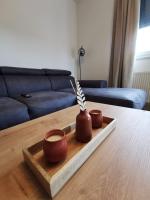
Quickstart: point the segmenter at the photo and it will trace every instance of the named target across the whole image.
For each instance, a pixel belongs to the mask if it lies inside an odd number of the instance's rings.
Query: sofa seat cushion
[[[20,96],[16,97],[17,99],[27,105],[29,112],[30,118],[34,119],[34,118],[51,113],[75,104],[76,103],[76,99],[75,95],[69,93],[50,91],[43,91],[39,92],[30,93],[28,94],[32,97],[29,98],[27,98]]]
[[[128,88],[89,88],[83,88],[83,90],[87,99],[87,100],[97,102],[103,103],[120,106],[128,107],[132,108],[141,109],[143,108],[146,102],[147,95],[145,91],[140,89]]]
[[[12,99],[8,97],[0,97],[0,129],[4,129],[9,127],[12,126],[16,125],[20,123],[22,123],[29,120],[28,110],[26,106],[23,104],[19,102],[14,99]]]
[[[58,90],[61,92],[65,92],[75,94],[74,90],[71,88],[66,88]]]

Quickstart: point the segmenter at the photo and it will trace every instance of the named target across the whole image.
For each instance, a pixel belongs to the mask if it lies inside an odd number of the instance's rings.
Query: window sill
[[[148,51],[146,52],[140,53],[136,55],[136,60],[149,59],[150,59],[150,51]]]

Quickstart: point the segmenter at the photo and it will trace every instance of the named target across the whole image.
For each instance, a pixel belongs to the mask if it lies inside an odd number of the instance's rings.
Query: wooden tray
[[[66,160],[60,163],[56,164],[48,164],[45,160],[43,153],[42,147],[43,141],[41,141],[28,148],[23,150],[24,158],[26,162],[33,172],[37,177],[43,186],[52,198],[54,197],[63,186],[71,177],[83,164],[93,152],[102,142],[111,132],[115,127],[116,125],[116,120],[111,118],[105,117],[104,116],[103,124],[102,128],[93,130],[93,137],[91,141],[87,143],[80,143],[75,140],[74,136],[75,128],[75,124],[72,124],[68,126],[63,129],[67,135],[68,147],[68,152]]]

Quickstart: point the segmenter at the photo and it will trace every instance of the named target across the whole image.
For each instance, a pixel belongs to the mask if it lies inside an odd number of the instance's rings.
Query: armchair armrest
[[[80,80],[79,82],[81,87],[90,88],[106,88],[107,86],[107,81],[105,80]]]

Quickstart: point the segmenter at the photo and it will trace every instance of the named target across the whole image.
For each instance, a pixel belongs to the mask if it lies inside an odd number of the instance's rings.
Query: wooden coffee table
[[[101,109],[104,115],[117,119],[117,124],[116,128],[108,138],[98,148],[86,162],[67,183],[54,199],[57,200],[150,200],[150,112],[102,104],[88,102],[88,109]],[[74,106],[37,119],[36,119],[14,127],[0,131],[0,200],[4,199],[8,200],[15,199],[23,200],[36,199],[49,199],[49,197],[32,173],[28,168],[24,162],[22,154],[22,149],[31,145],[41,140],[44,136],[46,132],[54,128],[62,128],[75,121],[76,116],[79,111],[79,106]]]

